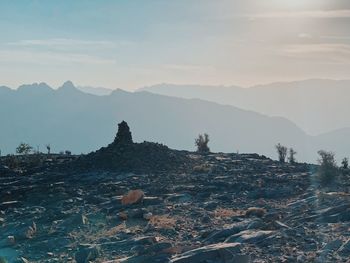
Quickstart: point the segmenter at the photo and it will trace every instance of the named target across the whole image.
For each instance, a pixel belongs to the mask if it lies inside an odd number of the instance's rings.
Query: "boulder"
[[[129,205],[136,204],[142,202],[145,195],[143,191],[139,189],[137,190],[132,190],[127,193],[127,194],[122,197],[121,202],[124,205]]]

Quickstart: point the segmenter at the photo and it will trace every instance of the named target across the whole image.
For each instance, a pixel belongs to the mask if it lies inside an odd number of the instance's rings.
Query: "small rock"
[[[298,263],[302,263],[306,262],[306,256],[302,254],[297,256],[297,261]]]
[[[144,210],[139,208],[135,208],[137,209],[131,209],[127,211],[127,218],[143,218],[144,212]]]
[[[23,257],[21,257],[21,262],[25,263],[29,263],[29,260]]]
[[[204,224],[209,223],[211,222],[211,220],[210,215],[209,217],[207,214],[205,215],[201,218],[202,223],[206,223]]]
[[[16,242],[15,237],[13,236],[8,236],[7,239],[8,244],[10,245],[14,245]]]
[[[121,213],[118,213],[119,218],[122,220],[127,220],[128,218],[128,217],[127,213],[123,212],[119,212]]]
[[[82,224],[84,225],[88,224],[88,218],[84,215],[81,216]]]
[[[143,218],[146,220],[150,220],[152,218],[153,214],[150,212],[143,214]]]
[[[245,215],[247,217],[255,216],[256,217],[260,217],[260,218],[264,216],[266,213],[266,209],[262,208],[255,207],[251,207],[246,210]]]
[[[26,238],[31,239],[34,237],[37,231],[37,227],[34,221],[32,224],[32,226],[30,226],[27,230],[25,234]]]

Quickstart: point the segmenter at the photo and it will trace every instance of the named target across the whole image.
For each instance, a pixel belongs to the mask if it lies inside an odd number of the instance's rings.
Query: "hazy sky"
[[[34,0],[0,0],[0,84],[15,87],[20,84],[44,81],[53,86],[58,86],[68,79],[80,85],[103,86],[113,88],[131,89],[162,82],[184,84],[202,84],[247,85],[277,81],[311,78],[350,79],[350,0],[172,0],[62,0],[58,1]]]

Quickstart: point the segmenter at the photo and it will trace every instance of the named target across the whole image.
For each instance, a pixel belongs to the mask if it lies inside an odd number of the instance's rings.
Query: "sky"
[[[154,0],[73,0],[48,1],[44,0],[0,0],[0,84],[14,88],[24,83],[45,82],[54,87],[59,87],[65,80],[71,80],[77,85],[98,86],[130,90],[159,83],[221,85],[234,85],[247,86],[278,81],[289,81],[313,78],[350,79],[350,0],[344,0]]]

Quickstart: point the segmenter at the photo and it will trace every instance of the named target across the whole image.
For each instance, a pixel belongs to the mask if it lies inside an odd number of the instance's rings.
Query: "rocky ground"
[[[0,172],[0,262],[138,262],[168,262],[179,263],[196,262],[237,263],[260,262],[347,262],[350,255],[350,203],[349,184],[346,178],[328,188],[321,188],[314,173],[315,167],[307,164],[283,164],[256,154],[225,154],[221,153],[205,154],[172,151],[161,148],[162,157],[154,152],[158,146],[145,145],[146,162],[141,160],[135,172],[130,165],[122,171],[91,165],[100,169],[80,170],[83,157],[69,156],[57,156],[53,159],[42,161],[26,170],[26,165],[33,157],[28,157],[14,168],[5,166],[5,158],[1,159]],[[175,165],[159,166],[159,162],[165,162],[164,153],[168,154]],[[134,197],[126,196],[130,190],[137,190]],[[146,172],[140,171],[143,164]],[[94,162],[90,155],[89,162]]]

